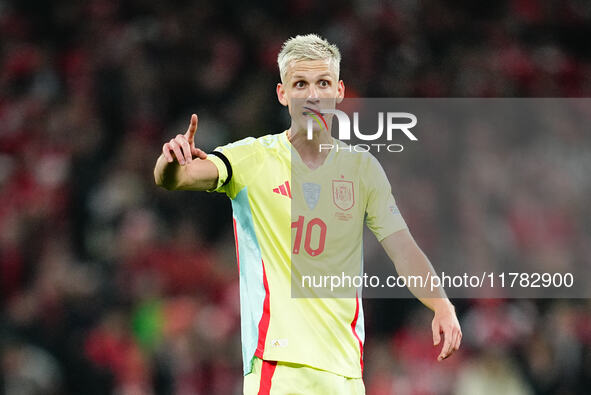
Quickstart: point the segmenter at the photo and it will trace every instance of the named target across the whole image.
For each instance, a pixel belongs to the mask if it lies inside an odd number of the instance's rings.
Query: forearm
[[[176,160],[171,163],[168,162],[162,153],[158,158],[154,170],[154,177],[156,185],[164,188],[169,190],[173,190],[178,188],[179,182],[180,177],[181,167]]]
[[[453,307],[444,290],[441,286],[432,287],[432,283],[427,281],[438,275],[424,253],[417,247],[415,251],[409,252],[407,256],[400,257],[395,265],[399,274],[408,278],[408,276],[421,276],[421,281],[413,285],[423,285],[418,287],[412,286],[413,282],[409,281],[409,289],[425,306],[434,311],[444,308]]]
[[[434,287],[429,280],[437,276],[437,274],[427,257],[418,246],[408,231],[406,230],[390,236],[382,241],[383,246],[396,268],[398,275],[407,278],[406,282],[410,292],[426,306],[434,311],[444,308],[453,308],[453,306],[447,297],[444,289],[440,286]]]
[[[418,246],[409,231],[405,229],[394,233],[382,240],[382,245],[395,266],[399,275],[407,278],[407,284],[411,292],[426,306],[434,312],[434,317],[432,322],[433,344],[438,345],[441,340],[441,334],[443,334],[445,341],[438,359],[439,362],[448,357],[459,348],[462,335],[461,330],[454,307],[447,297],[442,287],[431,287],[431,282],[427,279],[437,275],[428,259]]]
[[[216,186],[218,177],[218,171],[216,166],[210,161],[206,159],[194,158],[188,163],[180,166],[177,160],[170,162],[162,155],[157,160],[154,172],[155,184],[169,190],[183,190],[204,191],[211,190]]]

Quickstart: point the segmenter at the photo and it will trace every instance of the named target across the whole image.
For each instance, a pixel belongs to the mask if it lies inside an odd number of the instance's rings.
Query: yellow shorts
[[[284,362],[264,361],[256,357],[253,362],[252,372],[244,377],[244,395],[316,395],[365,395],[365,388],[361,378],[347,378],[330,372],[317,369],[304,365]]]

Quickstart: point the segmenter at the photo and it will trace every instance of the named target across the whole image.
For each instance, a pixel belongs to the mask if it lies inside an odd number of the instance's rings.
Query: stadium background
[[[230,2],[130,0],[54,1],[3,1],[0,9],[0,394],[234,394],[241,390],[238,293],[229,200],[222,196],[159,190],[153,184],[152,169],[163,142],[185,128],[192,111],[200,115],[197,143],[206,149],[247,136],[282,131],[287,123],[273,92],[278,78],[276,56],[282,41],[296,33],[318,32],[339,45],[343,55],[341,74],[350,97],[581,97],[591,94],[591,5],[585,1],[504,0],[479,4],[469,1],[348,1]],[[464,335],[462,351],[441,365],[435,362],[436,351],[431,347],[430,312],[415,300],[366,300],[365,380],[368,394],[583,394],[591,387],[591,305],[588,300],[456,300]],[[469,259],[498,259],[494,248],[479,249],[473,238],[486,232],[490,204],[496,206],[509,231],[511,256],[534,258],[541,255],[588,265],[591,254],[590,230],[580,218],[589,216],[588,202],[577,194],[565,205],[536,204],[539,171],[510,174],[523,180],[518,206],[501,207],[486,186],[501,182],[510,169],[499,167],[499,145],[462,135],[463,149],[491,172],[476,175],[471,167],[438,170],[441,174],[454,170],[457,182],[433,184],[425,181],[425,167],[403,162],[400,172],[413,182],[397,200],[417,238],[428,254],[441,247],[450,228],[465,242]],[[589,165],[591,133],[567,136],[554,141],[557,158]],[[461,219],[438,214],[438,202],[450,202],[468,178],[487,177],[464,201]],[[564,179],[554,199],[575,187],[589,191],[591,179],[583,177],[581,186]],[[535,139],[524,153],[524,161],[536,161]],[[434,156],[452,142],[440,139]],[[511,151],[515,145],[506,140],[501,148]],[[419,194],[432,199],[412,199]]]

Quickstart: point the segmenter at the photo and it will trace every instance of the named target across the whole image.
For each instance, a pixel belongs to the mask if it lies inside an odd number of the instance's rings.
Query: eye
[[[302,80],[298,81],[293,85],[297,88],[304,88],[306,86],[306,82]]]
[[[323,88],[329,87],[330,86],[330,82],[327,80],[320,80],[319,83],[319,85]]]

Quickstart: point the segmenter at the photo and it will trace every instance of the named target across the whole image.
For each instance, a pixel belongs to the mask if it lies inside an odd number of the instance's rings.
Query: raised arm
[[[207,154],[200,149],[195,147],[194,139],[198,124],[198,118],[196,114],[192,114],[189,126],[185,134],[179,134],[168,142],[163,145],[162,149],[162,153],[157,160],[154,171],[155,184],[169,190],[208,190],[214,188],[217,183],[218,177],[218,171],[215,165],[211,161],[207,160]]]
[[[428,287],[414,288],[409,286],[409,290],[426,306],[435,312],[432,324],[434,347],[440,343],[442,332],[444,336],[444,344],[438,358],[438,362],[453,354],[460,346],[462,334],[454,308],[441,287],[437,287],[432,290]],[[426,279],[428,273],[432,276],[437,275],[426,256],[417,245],[409,230],[405,229],[394,233],[382,240],[381,244],[394,264],[399,276],[420,276]]]

